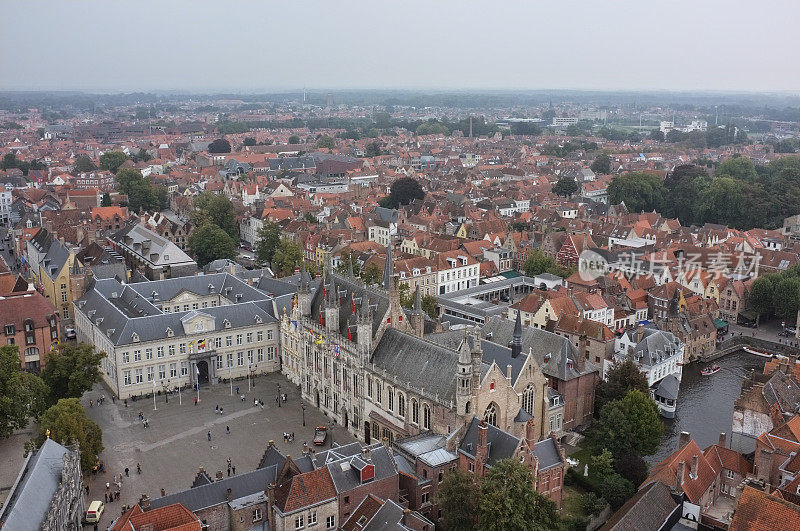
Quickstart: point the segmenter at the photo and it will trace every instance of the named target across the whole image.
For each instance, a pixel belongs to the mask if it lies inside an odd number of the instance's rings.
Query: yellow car
[[[85,522],[90,523],[98,523],[104,510],[104,503],[100,501],[96,500],[90,503],[89,507],[86,512]]]

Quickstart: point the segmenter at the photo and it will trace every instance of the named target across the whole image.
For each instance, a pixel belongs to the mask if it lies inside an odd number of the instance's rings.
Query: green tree
[[[630,391],[634,389],[644,392],[648,392],[649,388],[647,377],[641,371],[637,365],[631,359],[627,358],[621,362],[615,362],[608,370],[605,379],[600,381],[597,387],[595,395],[595,409],[598,413],[604,405],[615,400],[621,399]]]
[[[422,308],[430,318],[434,320],[438,319],[439,315],[438,316],[439,311],[438,304],[436,297],[431,295],[423,295],[421,302]]]
[[[533,480],[531,470],[516,459],[509,458],[498,462],[491,468],[482,481],[478,512],[479,512],[478,529],[485,531],[550,530],[557,528],[559,520],[555,503],[536,491],[533,486]]]
[[[746,198],[742,181],[726,176],[721,176],[713,178],[708,185],[699,188],[695,206],[695,219],[699,222],[709,222],[725,224],[740,227],[746,224],[745,220],[748,213],[746,209]]]
[[[112,205],[112,201],[109,193],[105,192],[102,197],[101,204],[102,207],[107,207]]]
[[[374,263],[370,263],[362,270],[361,275],[362,280],[368,285],[372,285],[381,282],[382,278],[382,272],[380,268]]]
[[[613,178],[607,188],[610,204],[618,204],[624,201],[629,210],[633,212],[639,212],[656,210],[660,211],[665,199],[665,190],[663,181],[657,176],[642,172],[630,172]]]
[[[231,153],[231,146],[229,141],[225,139],[221,138],[215,140],[209,144],[208,148],[208,152],[214,154],[227,153]]]
[[[130,168],[124,168],[117,171],[115,178],[118,184],[119,191],[128,196],[128,206],[130,210],[137,212],[141,209],[161,210],[165,206],[161,204],[163,198],[157,194],[150,182],[144,177],[138,169]]]
[[[604,478],[599,484],[598,489],[611,505],[612,509],[616,510],[635,494],[635,486],[619,474],[614,473]]]
[[[334,139],[327,135],[321,135],[317,140],[317,148],[322,149],[330,149],[334,148],[336,144]]]
[[[634,485],[641,485],[647,477],[648,473],[648,466],[646,462],[641,456],[633,454],[625,454],[618,457],[614,462],[614,469],[623,477],[629,481]]]
[[[150,208],[153,210],[163,210],[169,208],[169,191],[165,185],[160,184],[151,187],[151,199]]]
[[[302,257],[302,251],[300,247],[287,239],[282,239],[273,255],[271,262],[272,270],[279,276],[287,276],[293,274],[295,267],[301,263]]]
[[[299,136],[295,135],[291,135],[288,139],[288,144],[298,144],[300,143],[300,139]]]
[[[613,468],[614,461],[613,456],[610,451],[604,448],[600,454],[591,456],[590,461],[590,476],[595,480],[600,481],[606,477],[614,473],[614,466]]]
[[[46,408],[49,394],[49,389],[42,379],[35,375],[21,370],[21,362],[17,345],[5,345],[0,348],[0,438],[8,438],[14,430],[26,427],[30,418],[40,416]]]
[[[584,513],[591,516],[598,515],[605,509],[607,502],[604,498],[599,496],[593,492],[588,492],[580,499],[581,507]]]
[[[794,277],[780,279],[775,286],[773,302],[775,314],[779,317],[790,320],[790,322],[796,318],[798,309],[800,305],[800,278]]]
[[[750,293],[747,300],[750,306],[757,314],[757,324],[761,316],[771,311],[774,303],[776,281],[774,275],[764,275],[756,279],[751,286]]]
[[[610,402],[603,407],[595,431],[595,438],[599,448],[606,448],[611,451],[613,455],[618,456],[625,454],[648,455],[654,453],[660,443],[663,430],[663,426],[658,415],[658,407],[648,395],[637,389],[633,389],[626,394],[624,398]]]
[[[236,242],[230,235],[217,225],[211,222],[206,222],[195,229],[189,239],[189,245],[196,258],[198,265],[202,267],[211,262],[218,259],[230,259],[232,260],[236,258]]]
[[[664,206],[664,215],[672,217],[676,217],[683,223],[690,223],[694,221],[695,205],[698,193],[698,184],[707,182],[708,174],[704,167],[692,164],[678,166],[668,174],[664,184],[667,191],[666,200]]]
[[[398,208],[399,206],[408,204],[415,199],[424,199],[425,193],[420,184],[417,180],[409,177],[404,177],[395,180],[392,184],[390,189],[390,193],[387,197],[384,206],[388,208]]]
[[[84,343],[61,344],[45,355],[44,368],[41,373],[41,377],[50,389],[50,404],[54,403],[60,399],[67,398],[79,398],[95,384],[100,381],[101,376],[100,369],[101,360],[106,356],[105,352],[95,352],[95,346]]]
[[[99,159],[100,169],[116,173],[118,169],[125,161],[129,160],[129,158],[123,151],[109,151],[102,154]]]
[[[365,156],[368,157],[376,157],[381,155],[380,143],[376,142],[371,142],[366,145]]]
[[[523,270],[526,276],[532,277],[544,273],[549,273],[555,275],[564,277],[568,276],[567,271],[563,268],[552,258],[547,256],[540,250],[537,249],[530,252],[526,260],[523,265]]]
[[[561,177],[557,182],[552,188],[552,192],[560,196],[566,197],[570,197],[578,191],[579,187],[577,183],[573,177]]]
[[[256,139],[252,137],[245,137],[243,141],[243,146],[255,146],[256,144]]]
[[[437,490],[436,501],[443,513],[442,523],[447,531],[454,531],[469,530],[474,528],[477,512],[478,503],[480,496],[480,489],[474,479],[473,475],[460,469],[456,468],[445,473],[444,477]]]
[[[94,171],[98,168],[97,167],[89,156],[84,154],[79,154],[75,159],[72,169],[73,173],[86,173]]]
[[[19,168],[20,162],[15,153],[9,152],[4,155],[2,161],[0,164],[0,169],[5,170],[12,168]]]
[[[222,229],[231,236],[234,240],[238,240],[238,226],[236,221],[234,205],[224,196],[216,194],[212,192],[205,192],[195,197],[193,211],[191,216],[192,220],[196,227],[199,227],[205,223],[213,223]]]
[[[756,180],[758,177],[754,164],[749,158],[738,156],[729,158],[718,166],[715,175],[727,175],[739,180],[748,181]]]
[[[103,449],[102,436],[102,431],[98,425],[88,417],[78,398],[61,399],[41,416],[38,423],[38,430],[31,444],[26,445],[26,449],[31,449],[32,445],[39,447],[46,441],[48,429],[50,438],[54,441],[66,446],[77,442],[81,452],[81,469],[86,474],[90,473]]]
[[[259,261],[263,263],[271,263],[272,258],[278,247],[281,241],[281,228],[276,222],[266,221],[258,231],[256,246],[256,256]]]
[[[591,165],[591,169],[594,173],[601,174],[611,174],[611,166],[612,162],[611,157],[606,153],[604,152],[597,155],[597,156]]]

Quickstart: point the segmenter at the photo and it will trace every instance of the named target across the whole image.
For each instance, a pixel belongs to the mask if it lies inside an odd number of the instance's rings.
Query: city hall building
[[[88,286],[83,296],[75,302],[75,327],[78,341],[94,345],[97,351],[106,352],[101,364],[102,376],[115,395],[122,398],[175,389],[179,386],[209,383],[216,384],[221,379],[238,378],[280,370],[278,326],[273,298],[227,272],[128,284],[112,279],[95,280]]]

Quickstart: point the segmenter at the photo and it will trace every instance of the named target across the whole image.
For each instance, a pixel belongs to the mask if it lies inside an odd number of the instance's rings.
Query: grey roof
[[[637,363],[644,366],[650,366],[660,363],[663,359],[671,357],[680,350],[680,341],[670,332],[664,331],[654,328],[645,327],[643,331],[643,339],[637,343],[633,350]],[[632,339],[636,339],[636,329],[628,332],[629,334],[633,334]]]
[[[71,452],[67,448],[48,438],[44,443],[26,462],[0,513],[0,526],[4,529],[24,531],[30,530],[35,531],[41,528],[41,524],[50,508],[51,501],[60,483],[63,466],[63,456]]]
[[[531,353],[545,375],[567,381],[575,378],[583,374],[599,371],[598,367],[588,362],[585,363],[583,371],[579,371],[578,354],[573,344],[566,338],[545,330],[531,327],[524,327],[522,331],[522,353],[519,358]],[[493,316],[486,321],[482,328],[483,335],[492,342],[504,346],[510,344],[513,334],[514,322],[499,316]],[[500,365],[501,369],[505,370],[505,364]]]
[[[653,482],[641,488],[641,489],[619,509],[615,512],[609,521],[600,529],[604,530],[631,531],[645,529],[661,529],[668,521],[678,505],[671,494],[670,487],[660,482]]]
[[[66,246],[61,244],[59,240],[52,240],[47,252],[41,261],[41,265],[45,270],[48,276],[53,280],[59,275],[66,263],[70,255],[70,251]]]
[[[227,273],[220,273],[129,284],[123,284],[116,279],[98,279],[76,303],[76,308],[108,336],[114,345],[132,344],[136,333],[139,342],[158,340],[165,338],[167,328],[171,329],[175,337],[185,336],[183,320],[199,311],[214,318],[216,327],[221,327],[226,319],[233,329],[252,325],[258,316],[263,323],[276,322],[272,302],[265,294]],[[229,300],[231,304],[194,310],[164,313],[154,305],[170,300],[185,291],[201,295],[217,294]]]
[[[334,461],[326,464],[331,476],[337,493],[350,491],[362,485],[358,466],[363,465],[364,461],[359,450],[359,454]],[[386,478],[397,475],[397,469],[393,458],[388,449],[382,444],[378,443],[370,446],[370,457],[368,462],[374,465],[374,481],[379,481]]]
[[[190,510],[195,511],[228,502],[227,497],[227,489],[231,488],[234,501],[264,491],[267,485],[276,481],[277,467],[273,465],[265,468],[260,468],[253,471],[231,477],[205,485],[195,487],[176,493],[152,500],[151,508],[159,508],[176,503],[180,503]]]
[[[365,531],[404,531],[410,528],[402,524],[405,509],[393,501],[388,498],[362,529]]]
[[[271,159],[268,159],[269,169],[273,171],[282,170],[307,169],[312,169],[316,168],[316,164],[314,158],[307,156],[301,156],[299,157],[283,157]]]
[[[680,382],[674,374],[669,374],[661,380],[655,392],[656,395],[667,399],[677,400],[679,394]]]
[[[406,386],[431,395],[437,395],[442,401],[453,401],[455,397],[458,351],[417,337],[393,328],[387,327],[373,353],[371,361],[378,369],[384,369]]]
[[[339,333],[346,337],[347,327],[351,324],[350,319],[359,309],[364,301],[368,299],[372,317],[372,335],[376,334],[389,307],[389,300],[388,293],[384,290],[365,287],[361,280],[329,271],[324,280],[317,285],[312,298],[311,307],[311,317],[313,321],[319,322],[319,313],[324,311],[325,291],[335,291],[338,296],[339,304]],[[356,330],[354,326],[351,331],[356,342]],[[351,309],[356,306],[356,312]]]
[[[520,439],[490,424],[487,424],[487,434],[488,452],[486,464],[487,468],[499,461],[513,456],[520,444]],[[474,459],[476,450],[478,437],[478,426],[481,421],[477,417],[473,417],[468,426],[465,434],[458,448],[458,452],[466,454]]]
[[[563,463],[555,441],[551,438],[546,438],[534,444],[534,449],[533,453],[539,462],[539,470],[543,471]]]
[[[129,250],[154,266],[168,266],[195,264],[194,260],[175,244],[143,226],[138,224],[130,224],[112,235],[110,239]]]

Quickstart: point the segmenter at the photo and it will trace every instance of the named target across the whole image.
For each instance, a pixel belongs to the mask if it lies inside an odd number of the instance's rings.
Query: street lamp
[[[249,371],[248,388],[248,392],[252,391],[251,390],[251,382],[252,384],[252,388],[254,388],[254,374],[256,370],[256,366],[252,365],[248,366]]]
[[[306,424],[305,419],[305,413],[306,407],[303,403],[301,406],[302,412],[302,424],[305,428]]]
[[[169,378],[165,383],[162,379],[162,386],[164,390],[165,396],[165,402],[168,403],[168,391],[170,382]]]
[[[277,384],[278,396],[278,403],[279,409],[281,406],[281,388],[280,384]]]

